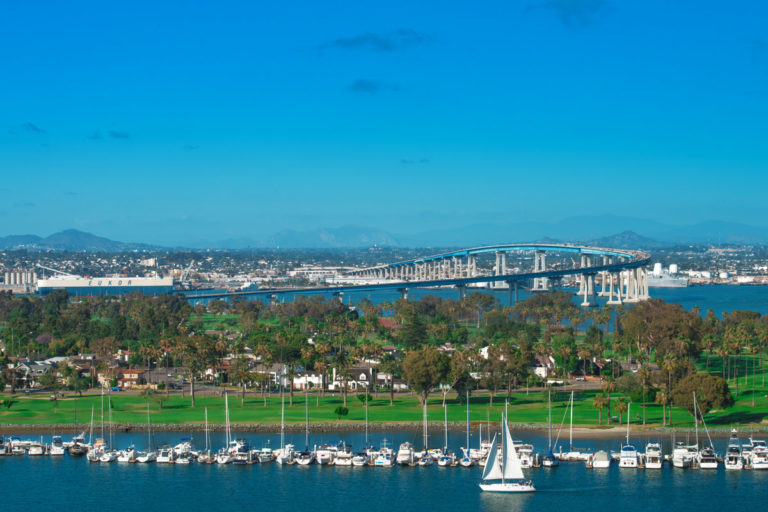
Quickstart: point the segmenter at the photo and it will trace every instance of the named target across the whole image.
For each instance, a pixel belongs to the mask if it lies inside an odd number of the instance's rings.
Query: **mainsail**
[[[508,422],[506,416],[504,417],[503,426],[505,440],[503,444],[504,452],[503,457],[504,461],[503,468],[503,478],[506,479],[521,480],[525,478],[523,473],[522,468],[513,443],[511,435],[509,431]]]
[[[497,451],[496,436],[494,435],[489,453],[486,460],[486,465],[482,477],[483,480],[495,479],[499,479],[503,478],[500,459],[497,455]]]
[[[506,416],[502,416],[502,421],[502,453],[501,457],[497,457],[497,450],[496,435],[493,439],[484,472],[482,478],[484,480],[522,480],[525,478],[510,434]]]

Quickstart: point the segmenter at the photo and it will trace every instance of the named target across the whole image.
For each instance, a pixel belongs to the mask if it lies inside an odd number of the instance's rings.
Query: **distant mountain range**
[[[559,241],[576,242],[605,247],[651,249],[687,244],[745,244],[768,245],[768,228],[712,220],[685,226],[674,226],[651,220],[607,215],[572,217],[554,223],[526,222],[503,224],[476,224],[446,229],[424,231],[418,234],[394,234],[378,229],[355,226],[301,230],[284,230],[267,237],[246,237],[201,243],[192,243],[178,249],[315,248],[353,248],[377,246],[388,247],[468,247],[489,244],[536,241]],[[60,250],[75,251],[112,252],[172,248],[149,244],[119,242],[71,228],[44,238],[36,235],[13,235],[0,237],[0,249]]]
[[[154,249],[159,247],[141,243],[127,243],[115,241],[89,233],[72,229],[57,232],[45,238],[35,235],[13,235],[0,237],[0,249],[18,249],[41,250],[107,252],[118,252],[135,250]]]

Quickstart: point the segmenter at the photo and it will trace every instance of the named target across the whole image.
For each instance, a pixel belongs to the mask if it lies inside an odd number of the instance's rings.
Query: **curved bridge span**
[[[346,292],[385,290],[398,290],[405,299],[410,288],[456,287],[462,297],[467,287],[509,288],[510,302],[517,299],[517,291],[521,282],[533,282],[532,292],[546,291],[565,276],[573,276],[578,280],[579,288],[578,294],[583,297],[582,306],[596,306],[596,295],[608,297],[608,305],[642,301],[649,298],[646,268],[651,262],[650,254],[639,251],[594,247],[569,244],[517,243],[475,247],[382,265],[348,270],[349,284],[330,286],[284,288],[188,295],[189,300],[225,298],[230,297],[330,294],[341,296]],[[533,270],[507,269],[508,253],[533,253]],[[567,269],[562,263],[556,267],[547,264],[547,254],[559,254],[567,257],[573,262]],[[495,262],[490,271],[478,269],[477,257],[494,254]],[[600,279],[602,290],[596,294],[596,277]]]

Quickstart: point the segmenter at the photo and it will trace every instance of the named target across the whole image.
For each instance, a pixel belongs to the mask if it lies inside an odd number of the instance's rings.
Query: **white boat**
[[[170,446],[164,445],[158,451],[156,459],[156,463],[162,463],[171,464],[175,462],[176,456],[173,450]]]
[[[147,425],[148,428],[147,433],[147,450],[144,452],[136,452],[134,462],[141,463],[148,463],[155,462],[157,458],[157,453],[151,448],[152,444],[152,439],[151,420],[149,403],[147,403],[147,416],[148,420]]]
[[[323,444],[315,448],[315,462],[320,465],[332,464],[338,452],[338,446],[330,444]]]
[[[698,464],[701,469],[717,469],[719,465],[717,455],[712,447],[703,447],[699,453]]]
[[[594,469],[605,469],[610,468],[611,463],[613,459],[605,450],[600,450],[592,454],[587,464],[589,465]]]
[[[645,454],[645,469],[662,469],[664,458],[662,452],[661,443],[651,442],[646,445]]]
[[[506,415],[502,419],[501,452],[501,457],[497,457],[497,447],[494,436],[488,458],[488,463],[485,468],[482,477],[482,481],[479,485],[483,491],[494,492],[535,492],[535,487],[531,481],[526,480],[518,458],[512,442]]]
[[[280,465],[284,465],[293,464],[293,457],[295,446],[291,444],[285,444],[285,423],[284,419],[285,413],[284,394],[281,386],[281,424],[280,443],[280,447],[275,456],[275,461]]]
[[[232,464],[252,464],[258,461],[258,456],[252,451],[248,442],[244,439],[236,439],[232,444],[230,451],[232,455]]]
[[[355,456],[350,447],[346,446],[344,443],[342,449],[337,451],[333,460],[333,466],[351,466],[353,465],[352,461]]]
[[[423,405],[423,444],[424,448],[419,457],[418,465],[422,467],[427,467],[432,465],[435,463],[435,459],[430,453],[428,446],[428,418],[427,403],[426,398]]]
[[[639,458],[638,453],[635,447],[629,443],[629,433],[630,423],[629,419],[630,417],[631,403],[629,403],[627,413],[627,425],[626,444],[621,447],[619,462],[619,468],[637,468],[638,466]]]
[[[173,449],[177,457],[185,454],[189,454],[193,451],[192,442],[192,438],[183,438],[180,443],[174,446]]]
[[[704,419],[703,413],[697,404],[695,391],[693,394],[694,412],[695,418],[697,414],[700,417],[710,444],[709,447],[702,448],[698,454],[697,461],[699,468],[704,469],[717,469],[719,465],[718,458],[716,453]],[[697,447],[698,445],[698,428],[696,425],[697,441]]]
[[[733,429],[730,435],[725,457],[724,464],[726,470],[740,470],[744,468],[744,459],[742,452],[741,444],[738,435],[737,430]]]
[[[751,449],[750,448],[749,468],[756,470],[768,470],[768,448],[764,440],[757,440],[750,438],[750,443]]]
[[[414,455],[413,445],[409,442],[403,442],[399,447],[396,457],[396,463],[399,465],[408,465],[413,463],[415,459],[415,453]]]
[[[542,459],[542,465],[545,467],[555,467],[559,466],[559,458],[555,457],[553,452],[552,439],[551,405],[551,389],[548,393],[548,450],[546,455]]]
[[[373,466],[382,467],[392,468],[396,463],[396,454],[390,447],[389,442],[385,439],[383,439],[379,450],[375,452],[375,456],[373,460]],[[369,454],[369,459],[373,454],[373,453]]]
[[[195,457],[193,452],[184,452],[179,455],[178,454],[173,464],[184,465],[188,465],[195,461]]]
[[[0,456],[5,456],[10,454],[9,451],[10,451],[8,443],[6,443],[4,438],[0,437]]]
[[[66,451],[63,440],[61,436],[56,436],[56,435],[52,437],[52,441],[49,450],[49,455],[54,456],[63,456]]]
[[[225,401],[225,447],[219,450],[215,457],[216,463],[219,464],[228,464],[232,462],[233,458],[232,450],[230,450],[232,441],[229,420],[228,399],[228,395],[225,389],[224,393]]]
[[[119,451],[117,457],[117,462],[124,463],[132,463],[136,462],[136,451],[134,446],[131,446],[126,449]]]
[[[522,443],[522,441],[513,441],[516,450],[522,467],[524,469],[529,469],[534,467],[537,463],[533,445],[526,443]]]
[[[360,467],[370,465],[370,457],[367,452],[360,452],[353,456],[351,462],[353,466]]]
[[[689,468],[693,461],[693,454],[699,451],[692,446],[687,445],[683,442],[678,440],[674,445],[672,456],[672,463],[673,467],[682,469]]]
[[[305,451],[301,452],[294,453],[294,460],[297,465],[303,466],[307,466],[312,464],[315,460],[315,456],[313,452],[309,451]]]
[[[470,440],[470,412],[469,407],[470,403],[469,398],[469,390],[466,393],[466,447],[461,448],[463,455],[459,462],[460,465],[467,468],[475,466],[475,460],[471,457]]]
[[[263,446],[261,450],[259,450],[257,455],[259,463],[267,463],[271,462],[276,459],[273,451],[269,445],[269,441],[267,441],[267,446]]]
[[[45,454],[45,445],[43,444],[42,439],[38,442],[39,441],[33,441],[28,444],[27,454],[30,456],[41,456]]]
[[[574,447],[573,442],[573,422],[574,400],[574,393],[572,390],[569,405],[570,414],[569,435],[569,451],[564,453],[561,451],[558,458],[562,461],[588,461],[591,455],[591,451],[584,449]]]

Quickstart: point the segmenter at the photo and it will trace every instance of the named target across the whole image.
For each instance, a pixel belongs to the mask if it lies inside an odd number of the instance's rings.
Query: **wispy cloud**
[[[20,203],[15,203],[12,205],[16,208],[31,208],[36,206],[36,204],[32,202],[18,202]]]
[[[189,151],[193,151],[198,149],[201,147],[198,145],[186,145],[182,146],[182,149]]]
[[[22,129],[26,130],[24,131],[40,134],[44,134],[48,132],[44,129],[30,122],[28,122],[21,125]]]
[[[544,10],[554,13],[563,24],[568,27],[586,27],[590,25],[594,16],[606,6],[604,0],[549,0],[539,3],[529,4],[526,9],[526,12],[537,10]]]
[[[375,51],[380,52],[391,52],[401,50],[409,47],[431,43],[434,39],[431,35],[415,31],[411,29],[398,29],[393,31],[384,33],[366,33],[349,37],[342,37],[329,41],[318,46],[321,51],[330,49],[353,50]]]
[[[95,131],[92,135],[88,137],[91,140],[98,140],[102,139],[102,133],[99,131]]]
[[[117,139],[130,139],[131,135],[129,133],[121,131],[110,130],[107,133],[110,138]]]
[[[383,91],[395,91],[400,90],[400,87],[396,85],[370,79],[359,78],[347,86],[347,90],[354,93],[358,93],[375,95]]]

